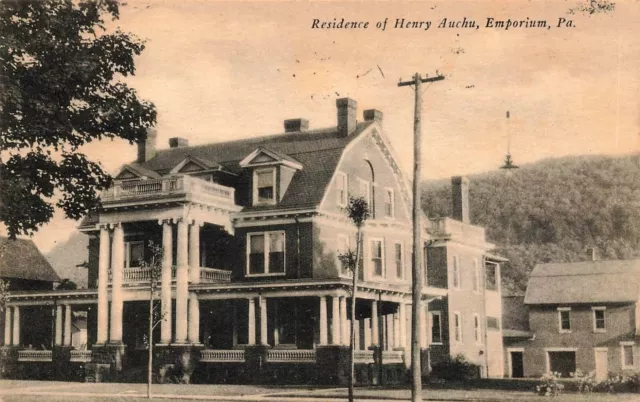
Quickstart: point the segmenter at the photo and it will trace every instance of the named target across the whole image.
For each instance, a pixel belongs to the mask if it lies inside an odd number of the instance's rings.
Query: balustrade
[[[311,349],[267,349],[267,361],[274,363],[307,363],[316,361],[316,355],[315,350]]]
[[[222,350],[205,349],[201,351],[201,356],[200,361],[203,362],[213,363],[232,362],[245,362],[245,351],[242,349]]]
[[[91,362],[92,356],[92,351],[90,350],[71,350],[70,353],[70,361],[73,362]]]
[[[23,362],[52,362],[52,350],[19,350],[18,353],[18,361]]]

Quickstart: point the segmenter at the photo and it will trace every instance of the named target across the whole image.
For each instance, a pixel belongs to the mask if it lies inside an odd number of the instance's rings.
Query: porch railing
[[[374,363],[374,357],[373,350],[355,350],[354,353],[354,361],[355,363],[364,364],[370,364]]]
[[[200,361],[203,362],[213,363],[230,362],[245,362],[245,351],[242,349],[222,350],[205,349],[201,351],[201,356]]]
[[[216,282],[231,282],[231,271],[229,271],[212,268],[200,267],[200,280],[207,283]]]
[[[151,268],[145,267],[147,268],[125,268],[123,271],[123,283],[131,283],[148,282],[151,278]]]
[[[90,350],[71,350],[70,353],[70,361],[73,362],[91,362],[92,356],[92,351]]]
[[[52,350],[19,350],[18,353],[18,361],[25,362],[52,362]]]
[[[394,364],[403,363],[404,361],[404,352],[402,351],[383,351],[382,354],[382,363],[385,364]]]
[[[316,355],[315,350],[311,349],[267,349],[267,362],[278,363],[315,363],[316,359]]]

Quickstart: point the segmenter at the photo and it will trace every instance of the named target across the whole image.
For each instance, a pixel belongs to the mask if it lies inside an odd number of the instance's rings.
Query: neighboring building
[[[119,168],[112,188],[102,194],[103,211],[86,218],[79,229],[89,235],[88,290],[13,295],[10,300],[13,312],[25,305],[56,305],[55,345],[61,348],[71,345],[71,324],[61,316],[70,317],[72,311],[87,311],[87,342],[91,351],[72,351],[70,361],[89,360],[87,379],[113,378],[146,363],[150,269],[140,267],[140,261],[152,259],[149,240],[162,247],[163,255],[159,297],[165,319],[155,330],[156,370],[177,369],[202,381],[265,381],[345,383],[347,370],[350,321],[356,320],[355,359],[359,383],[402,379],[410,362],[412,224],[409,184],[382,129],[382,112],[366,109],[363,122],[356,122],[356,101],[346,98],[337,100],[337,127],[310,131],[304,118],[284,121],[285,134],[191,147],[183,138],[170,138],[169,149],[157,150],[154,131],[138,147],[138,160]],[[484,229],[468,224],[467,179],[455,179],[454,184],[460,217],[424,220],[422,244],[438,250],[439,262],[429,263],[420,311],[425,318],[421,333],[424,362],[428,359],[430,343],[435,361],[446,354],[465,354],[469,360],[490,368],[483,373],[501,375],[502,353],[500,326],[499,259],[488,255]],[[338,259],[339,252],[356,246],[356,229],[342,211],[350,196],[364,196],[372,210],[371,219],[366,222],[355,317],[350,315],[350,276]],[[450,261],[461,258],[456,267],[459,280],[455,285]],[[427,305],[438,306],[440,321],[427,311]],[[450,346],[448,340],[454,332],[461,336]],[[460,318],[458,329],[453,328],[454,313]],[[35,358],[23,350],[21,357]]]
[[[502,316],[503,325],[502,330],[503,341],[505,350],[504,355],[505,361],[504,365],[505,369],[505,376],[511,378],[520,378],[524,377],[524,349],[523,345],[527,340],[532,339],[533,334],[529,329],[529,312],[528,308],[524,303],[524,295],[503,295],[502,300],[503,311]]]
[[[510,332],[505,331],[506,356],[522,360],[522,374],[526,377],[536,377],[548,372],[560,372],[564,377],[577,370],[584,372],[595,371],[597,379],[606,379],[609,372],[618,373],[637,371],[640,367],[640,352],[637,339],[640,334],[640,260],[593,261],[541,264],[535,267],[530,277],[524,299],[524,305],[528,311],[528,327],[515,328],[522,331],[519,337],[509,336]],[[519,374],[519,360],[507,367],[506,374],[513,377]]]
[[[32,240],[19,238],[14,240],[0,236],[0,280],[8,282],[10,291],[37,290],[52,290],[55,283],[61,281],[58,275],[38,249]],[[32,345],[39,346],[43,344],[49,347],[51,346],[51,312],[44,312],[38,308],[26,308],[21,316],[15,317],[10,315],[10,309],[6,309],[6,314],[0,314],[0,326],[6,330],[0,332],[0,345],[10,345],[12,341],[14,322],[42,322],[41,326],[35,327],[23,336],[22,343],[27,346]],[[10,325],[4,325],[8,318]]]

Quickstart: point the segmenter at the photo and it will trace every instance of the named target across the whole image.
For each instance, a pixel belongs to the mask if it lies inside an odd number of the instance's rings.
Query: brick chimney
[[[188,147],[188,140],[184,138],[178,137],[174,137],[169,139],[169,144],[170,148]]]
[[[156,154],[156,147],[157,131],[153,128],[148,128],[147,131],[147,135],[145,139],[137,143],[137,158],[136,162],[141,163],[145,162],[153,158]]]
[[[465,177],[459,176],[455,176],[451,178],[452,188],[453,214],[453,218],[464,223],[470,224],[469,205],[469,180]]]
[[[309,126],[309,122],[307,119],[298,118],[294,119],[288,119],[284,121],[284,125],[285,133],[302,132],[308,131]]]
[[[337,132],[339,137],[345,137],[351,134],[356,129],[356,116],[357,102],[350,98],[341,98],[336,100],[337,112]]]
[[[374,109],[368,109],[363,112],[363,116],[365,121],[375,121],[381,124],[382,124],[383,117],[383,113],[381,111]]]

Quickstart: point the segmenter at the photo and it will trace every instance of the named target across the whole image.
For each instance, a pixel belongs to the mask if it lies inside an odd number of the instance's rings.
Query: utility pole
[[[420,192],[421,170],[421,119],[422,99],[421,84],[429,82],[444,80],[444,76],[440,75],[430,78],[421,78],[420,73],[415,73],[413,81],[399,82],[397,86],[412,86],[415,93],[414,132],[414,160],[413,183],[413,253],[412,276],[412,309],[411,350],[412,392],[411,391],[412,402],[422,401],[421,354],[420,336],[419,332],[422,318],[421,309],[423,278],[421,264],[423,249],[421,242],[421,196]]]

